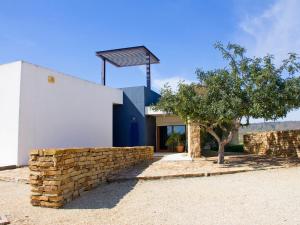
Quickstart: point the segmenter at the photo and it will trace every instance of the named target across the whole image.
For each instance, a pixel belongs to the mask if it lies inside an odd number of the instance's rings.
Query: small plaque
[[[48,83],[55,83],[55,77],[53,76],[48,76]]]

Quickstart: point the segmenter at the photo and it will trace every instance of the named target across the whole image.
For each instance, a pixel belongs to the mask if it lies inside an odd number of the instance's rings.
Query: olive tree
[[[300,68],[297,55],[292,53],[284,60],[279,64],[275,64],[273,55],[267,55],[264,57],[247,57],[245,48],[235,44],[229,44],[225,46],[218,42],[214,47],[219,50],[227,63],[227,67],[218,69],[206,71],[197,68],[196,73],[199,82],[189,84],[185,84],[179,81],[177,91],[172,90],[168,83],[162,88],[160,100],[155,107],[156,110],[161,110],[178,116],[183,119],[186,123],[196,123],[215,138],[219,146],[218,153],[218,164],[224,163],[224,148],[231,140],[234,133],[242,126],[248,125],[250,118],[262,118],[266,120],[274,120],[285,117],[289,111],[296,109],[300,107],[300,78],[296,74]],[[223,132],[216,132],[221,129]]]

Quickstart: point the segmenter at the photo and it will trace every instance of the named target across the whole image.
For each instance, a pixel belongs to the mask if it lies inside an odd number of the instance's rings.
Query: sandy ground
[[[5,181],[18,182],[25,183],[29,183],[29,177],[30,171],[28,167],[20,167],[22,168],[17,168],[13,169],[5,170],[0,171],[0,180]]]
[[[133,181],[103,185],[87,193],[83,196],[66,205],[64,209],[49,209],[30,206],[29,197],[30,186],[22,183],[0,182],[0,214],[6,214],[13,224],[129,224],[207,224],[211,225],[216,224],[224,225],[245,224],[300,224],[300,168],[290,168],[265,171],[261,171],[228,175],[209,177],[148,181],[141,181],[137,183]]]
[[[212,156],[193,160],[194,161],[188,160],[180,154],[168,154],[161,158],[156,158],[153,160],[138,164],[109,177],[109,180],[120,181],[118,180],[137,179],[159,179],[162,177],[196,177],[208,175],[225,174],[233,172],[241,172],[257,170],[262,170],[300,166],[300,159],[296,158],[282,158],[278,157],[274,158],[265,156],[249,155],[233,155],[225,157],[225,164],[221,166],[215,163],[217,161],[217,157]],[[0,171],[0,181],[7,181],[29,183],[29,174],[30,172],[28,166],[20,168]]]
[[[237,155],[225,156],[225,164],[221,166],[216,163],[218,157],[209,157],[196,159],[192,161],[186,160],[167,160],[166,158],[173,155],[169,155],[159,160],[155,160],[148,162],[142,163],[124,170],[109,178],[111,180],[123,180],[135,178],[144,179],[149,179],[173,176],[189,177],[198,176],[207,174],[211,175],[258,170],[262,170],[271,169],[291,167],[300,166],[300,159],[296,158],[271,157],[254,155]],[[0,180],[1,178],[1,172],[0,174]],[[172,154],[176,156],[177,154]]]

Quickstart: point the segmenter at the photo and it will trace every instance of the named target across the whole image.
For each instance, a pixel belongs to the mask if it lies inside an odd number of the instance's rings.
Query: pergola
[[[104,86],[106,82],[106,61],[117,67],[126,67],[131,66],[146,65],[147,85],[148,88],[151,88],[151,70],[150,65],[159,63],[160,61],[149,49],[144,46],[136,46],[134,47],[122,48],[109,50],[101,51],[96,52],[96,55],[101,58],[102,58],[102,73],[101,77],[102,83]]]

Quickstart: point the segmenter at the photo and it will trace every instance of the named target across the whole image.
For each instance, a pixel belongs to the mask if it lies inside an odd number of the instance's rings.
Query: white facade
[[[28,164],[28,154],[31,149],[38,148],[46,148],[85,147],[89,146],[94,147],[111,147],[113,140],[113,104],[122,104],[123,99],[123,95],[121,90],[111,88],[69,76],[38,66],[23,62],[16,62],[10,64],[0,65],[0,165],[24,165]]]
[[[0,166],[7,165],[16,165],[17,161],[18,153],[17,149],[18,149],[19,112],[20,83],[21,75],[21,62],[17,62],[4,65],[0,65]]]

